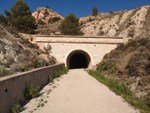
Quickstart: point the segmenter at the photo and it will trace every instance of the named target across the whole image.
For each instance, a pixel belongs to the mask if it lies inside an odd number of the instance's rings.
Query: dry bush
[[[11,65],[11,70],[14,72],[20,72],[21,70],[21,64],[16,63],[16,64]]]
[[[6,64],[7,63],[12,64],[14,61],[14,56],[12,54],[9,54],[5,55]]]
[[[26,56],[24,55],[26,54],[19,54],[17,57],[17,62],[24,63],[25,63],[31,59]]]
[[[4,69],[1,65],[0,67],[0,78],[2,76],[4,72]]]

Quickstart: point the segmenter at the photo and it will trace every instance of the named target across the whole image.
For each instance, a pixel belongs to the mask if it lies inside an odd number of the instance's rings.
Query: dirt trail
[[[60,78],[55,80],[54,84],[48,85],[41,91],[41,96],[35,99],[32,99],[25,107],[24,105],[25,110],[21,113],[27,113],[31,112],[36,113],[139,113],[139,111],[133,109],[130,105],[123,101],[123,99],[112,92],[104,85],[100,83],[95,79],[89,75],[88,74],[88,73],[81,69],[76,69],[78,70],[70,70],[68,74],[64,75]]]

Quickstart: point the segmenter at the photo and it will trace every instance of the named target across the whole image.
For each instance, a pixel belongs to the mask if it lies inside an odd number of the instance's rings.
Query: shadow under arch
[[[91,59],[88,53],[82,50],[75,50],[71,52],[68,56],[66,62],[68,68],[71,69],[86,68],[88,68],[91,62]]]

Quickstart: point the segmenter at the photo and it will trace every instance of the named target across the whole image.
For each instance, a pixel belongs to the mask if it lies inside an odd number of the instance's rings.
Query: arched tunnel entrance
[[[67,60],[67,67],[70,69],[84,68],[88,68],[90,64],[91,60],[90,56],[88,55],[89,54],[84,51],[80,50],[76,50],[76,51],[71,52],[68,57]]]

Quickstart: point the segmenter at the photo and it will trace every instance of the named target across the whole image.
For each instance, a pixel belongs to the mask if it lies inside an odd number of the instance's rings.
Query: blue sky
[[[74,13],[77,17],[81,17],[86,16],[92,14],[92,10],[93,6],[96,6],[98,8],[98,12],[107,12],[114,11],[125,10],[134,9],[136,7],[140,7],[146,5],[150,5],[150,0],[24,0],[30,7],[31,11],[33,12],[39,7],[43,7],[48,6],[53,10],[64,16],[68,15],[70,13]],[[10,9],[12,6],[18,0],[0,0],[0,13],[3,13],[4,11],[4,9],[6,9],[10,11]]]

